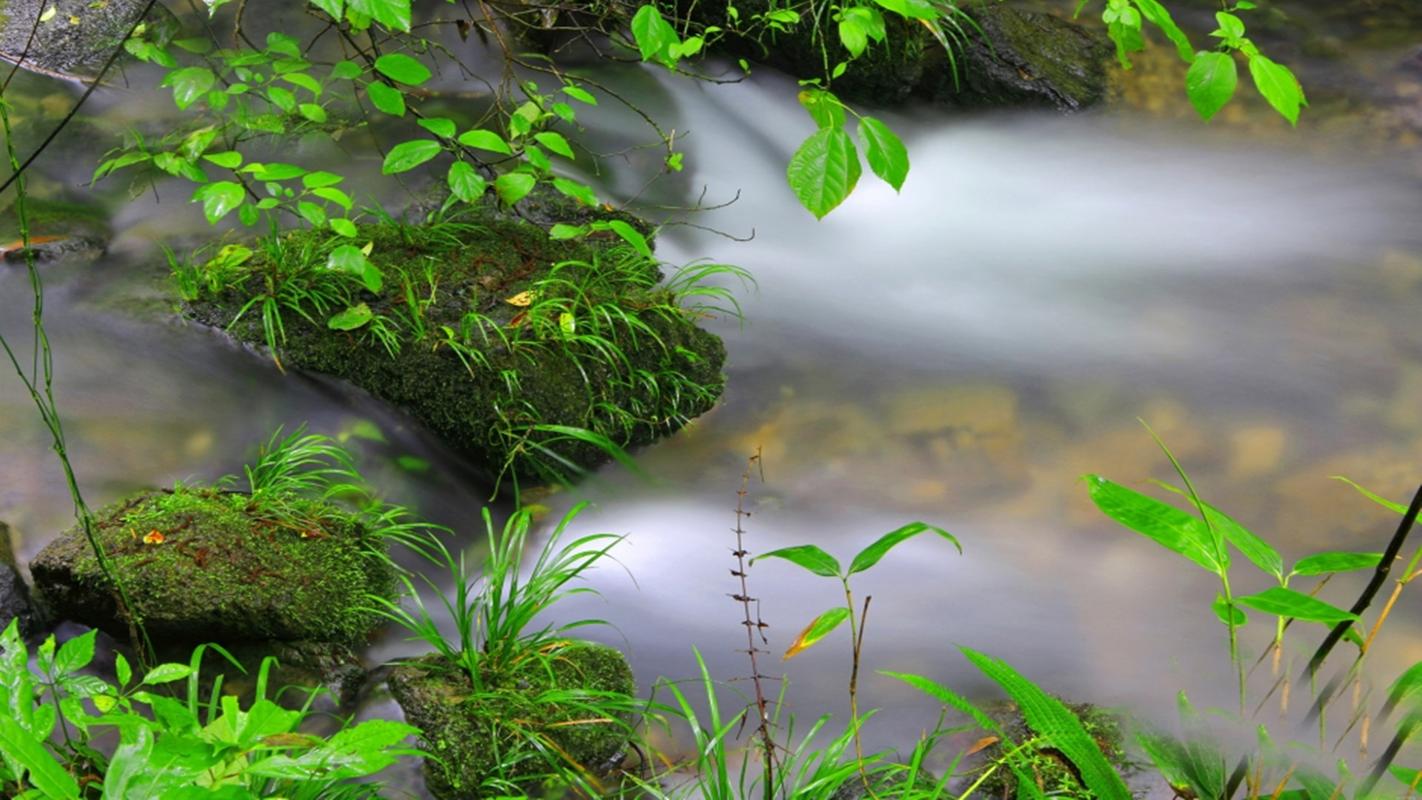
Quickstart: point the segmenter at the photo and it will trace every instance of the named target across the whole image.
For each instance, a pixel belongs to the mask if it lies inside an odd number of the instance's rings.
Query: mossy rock
[[[280,640],[360,641],[380,622],[369,610],[369,593],[393,597],[394,578],[390,563],[356,517],[319,502],[288,498],[279,515],[255,506],[246,494],[208,489],[180,489],[144,491],[98,512],[94,533],[112,563],[149,635],[158,643],[237,642]],[[75,527],[48,544],[30,564],[36,588],[56,616],[127,636],[127,617],[118,607],[114,587],[104,576],[83,532]]]
[[[553,240],[541,226],[478,212],[455,227],[384,224],[361,226],[354,241],[373,243],[370,259],[385,275],[383,290],[360,297],[375,316],[399,320],[408,307],[402,275],[410,278],[423,298],[432,280],[436,299],[424,312],[427,338],[414,339],[408,322],[399,329],[402,343],[396,356],[367,328],[352,331],[332,330],[325,320],[336,308],[312,320],[284,312],[285,343],[278,350],[283,367],[327,374],[347,381],[406,412],[464,455],[487,478],[514,476],[547,481],[606,461],[606,452],[579,438],[559,440],[555,457],[540,449],[539,424],[596,431],[623,447],[643,445],[672,432],[711,407],[723,390],[724,346],[719,338],[697,326],[690,314],[672,308],[659,268],[649,259],[628,258],[609,268],[617,240],[605,231],[581,242]],[[587,288],[617,314],[640,320],[654,335],[628,335],[616,342],[626,361],[609,361],[572,335],[562,336],[558,320],[543,328],[530,320],[530,308],[512,303],[538,282],[555,273],[558,277]],[[239,314],[251,298],[244,285],[186,305],[190,318],[226,330],[241,342],[261,348],[266,338],[259,310]],[[487,364],[472,364],[439,339],[443,330],[458,331],[468,312],[476,312],[516,344],[507,346],[494,337],[481,346]],[[298,232],[284,238],[284,252],[308,252],[322,266],[331,247],[344,243],[316,233]],[[271,256],[258,252],[250,267],[258,273],[272,265]],[[567,324],[581,333],[592,320],[571,318]],[[632,376],[664,376],[665,382],[650,386]]]
[[[70,80],[90,80],[97,76],[115,49],[121,46],[133,25],[148,3],[143,0],[0,0],[0,58],[34,72]],[[180,27],[175,17],[161,2],[153,6],[145,21],[163,42],[172,37]]]
[[[487,796],[491,786],[536,783],[555,770],[528,741],[529,734],[545,738],[581,770],[594,775],[608,772],[621,757],[628,742],[628,729],[621,722],[580,722],[590,715],[582,705],[548,700],[548,691],[575,690],[631,696],[636,689],[631,671],[623,654],[606,646],[584,642],[571,642],[551,652],[530,655],[525,668],[478,693],[467,675],[436,653],[394,668],[388,683],[408,722],[422,729],[421,748],[431,756],[424,761],[428,790],[440,800],[466,800]]]
[[[39,261],[74,260],[83,262],[95,260],[104,253],[112,234],[107,214],[98,206],[76,201],[30,197],[26,204],[29,251]],[[0,259],[10,264],[23,265],[28,257],[21,234],[16,207],[13,203],[0,214]]]
[[[1028,752],[1030,771],[1040,788],[1047,796],[1081,800],[1095,800],[1095,795],[1082,784],[1078,770],[1056,749],[1045,746]],[[1110,764],[1124,774],[1130,770],[1131,764],[1126,751],[1120,716],[1111,711],[1091,704],[1072,704],[1066,706],[1079,718],[1087,734],[1091,736]],[[1011,741],[1024,742],[1035,736],[1015,702],[1006,701],[988,709],[990,716],[998,721]],[[1009,800],[1018,796],[1016,779],[1011,770],[1003,768],[995,771],[979,788],[977,797]],[[1003,755],[1001,744],[994,744],[982,751],[980,755],[984,766]]]
[[[870,45],[830,87],[844,100],[885,106],[922,98],[964,107],[1042,107],[1073,111],[1090,106],[1104,98],[1108,88],[1107,65],[1113,48],[1103,34],[1054,15],[989,3],[964,4],[973,22],[957,20],[970,45],[950,58],[934,35],[922,25],[885,12],[888,42]],[[804,21],[789,32],[768,32],[760,42],[734,36],[723,43],[731,53],[765,63],[801,78],[825,78],[825,68],[849,59],[831,25],[822,46]],[[665,1],[669,10],[682,9],[706,24],[725,25],[727,0]],[[772,0],[746,0],[734,3],[743,18],[772,9]]]

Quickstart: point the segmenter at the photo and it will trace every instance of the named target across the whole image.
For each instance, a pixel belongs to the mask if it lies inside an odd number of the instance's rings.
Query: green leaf
[[[379,110],[389,115],[397,117],[404,117],[406,110],[403,94],[399,90],[377,81],[372,81],[366,85],[366,92],[372,104]]]
[[[571,160],[575,159],[575,155],[567,141],[562,135],[551,131],[544,131],[534,134],[533,138],[552,152]]]
[[[142,681],[143,685],[158,685],[186,678],[192,673],[192,669],[188,665],[176,663],[165,663],[156,666],[145,675]]]
[[[1265,541],[1230,517],[1209,504],[1201,501],[1202,506],[1211,526],[1258,568],[1279,580],[1283,580],[1283,560],[1278,551]],[[1190,494],[1180,488],[1161,482],[1156,482],[1159,486],[1188,499]]]
[[[1086,476],[1090,497],[1099,509],[1109,517],[1126,527],[1189,559],[1210,572],[1218,574],[1222,568],[1213,552],[1203,525],[1199,519],[1179,509],[1093,474]]]
[[[859,552],[852,561],[848,574],[852,575],[866,570],[874,566],[891,550],[899,544],[921,533],[930,532],[936,533],[953,544],[960,554],[962,553],[961,545],[956,538],[941,528],[916,521],[885,534]]]
[[[1331,476],[1336,480],[1346,483],[1360,493],[1375,503],[1396,513],[1402,515],[1406,515],[1408,508],[1406,505],[1393,502],[1386,499],[1365,488],[1351,480],[1343,476]]]
[[[1332,624],[1359,619],[1356,615],[1294,590],[1281,587],[1272,587],[1260,593],[1234,598],[1238,604],[1278,616],[1325,624]]]
[[[418,120],[418,124],[423,128],[437,136],[448,139],[454,138],[457,128],[453,120],[446,118],[430,118]]]
[[[907,19],[933,21],[938,19],[940,15],[940,10],[927,0],[874,0],[878,5]]]
[[[353,238],[357,236],[358,232],[355,224],[348,219],[344,218],[333,218],[328,221],[330,228],[340,235],[349,238]]]
[[[92,630],[66,641],[59,649],[54,660],[54,666],[57,673],[61,675],[72,673],[88,665],[93,659],[95,648],[95,638],[98,631]]]
[[[1254,54],[1249,57],[1249,68],[1256,87],[1274,109],[1293,125],[1297,124],[1301,107],[1308,105],[1303,90],[1296,77],[1288,68],[1273,61],[1261,54]]]
[[[549,238],[553,240],[568,240],[578,238],[587,234],[586,228],[580,226],[575,226],[564,223],[555,223],[548,231]]]
[[[1231,54],[1219,52],[1199,52],[1186,74],[1186,90],[1190,101],[1202,119],[1208,121],[1229,102],[1236,90],[1238,79],[1236,62]]]
[[[335,63],[330,72],[330,77],[336,79],[343,79],[348,80],[356,78],[363,74],[364,70],[359,65],[352,61],[346,60]]]
[[[1194,62],[1195,54],[1194,49],[1185,33],[1177,25],[1166,8],[1156,0],[1134,0],[1136,6],[1140,11],[1142,16],[1161,30],[1176,47],[1181,59],[1188,63]]]
[[[1383,553],[1351,552],[1327,552],[1316,554],[1303,558],[1294,565],[1292,575],[1312,576],[1365,569],[1375,569],[1382,560]]]
[[[386,175],[406,172],[438,156],[443,150],[442,146],[437,140],[419,139],[400,143],[390,149],[385,158],[381,172]]]
[[[1001,724],[965,698],[940,684],[918,675],[888,671],[880,671],[880,673],[904,682],[970,717],[983,730],[1001,735],[1003,731]]]
[[[613,219],[607,222],[607,227],[629,244],[640,254],[646,258],[652,258],[652,250],[645,237],[626,221]]]
[[[1099,800],[1131,800],[1132,794],[1115,769],[1107,760],[1094,738],[1086,731],[1078,717],[1060,701],[1045,692],[1004,662],[968,648],[960,647],[966,658],[988,677],[1000,685],[1018,706],[1028,726],[1074,765],[1085,788]]]
[[[1398,676],[1389,689],[1382,713],[1387,715],[1404,700],[1422,691],[1422,662],[1418,662]]]
[[[160,85],[172,87],[175,103],[179,109],[185,109],[211,89],[216,82],[216,75],[207,67],[190,67],[169,72]]]
[[[806,89],[798,93],[798,100],[814,120],[819,128],[840,128],[844,126],[846,118],[844,107],[840,100],[832,93],[821,89]]]
[[[639,8],[632,18],[631,27],[634,39],[639,49],[642,60],[657,60],[669,66],[673,66],[676,60],[669,55],[671,47],[679,43],[679,39],[674,28],[665,20],[655,5],[647,4]]]
[[[0,714],[0,751],[5,752],[6,762],[12,761],[20,767],[26,782],[40,792],[39,796],[56,800],[74,800],[81,796],[79,787],[73,778],[49,753],[39,739],[21,726],[16,720],[7,714]]]
[[[245,200],[245,191],[239,183],[228,181],[219,181],[202,186],[193,194],[193,201],[202,201],[205,218],[211,224],[215,224]]]
[[[309,189],[315,189],[334,186],[343,182],[345,177],[337,174],[325,171],[314,171],[306,174],[302,176],[302,183],[304,188]]]
[[[598,206],[598,200],[592,189],[582,182],[562,177],[554,177],[552,183],[555,189],[561,193],[574,199],[586,206],[593,207]]]
[[[1248,623],[1248,615],[1235,605],[1231,608],[1223,596],[1217,595],[1212,605],[1212,609],[1222,624],[1229,625],[1232,617],[1234,626],[1239,627]]]
[[[132,676],[132,671],[128,661],[121,653],[115,653],[115,675],[121,687],[127,686]]]
[[[753,557],[752,563],[767,558],[777,558],[789,561],[817,575],[828,577],[840,577],[841,567],[839,563],[834,557],[815,545],[800,545],[775,550]]]
[[[456,161],[450,167],[447,177],[447,182],[452,194],[461,200],[468,203],[476,202],[485,192],[487,188],[487,182],[469,163],[462,161]]]
[[[314,103],[303,103],[298,106],[299,113],[305,118],[317,124],[325,123],[328,119],[326,111],[321,105]]]
[[[431,71],[419,61],[403,53],[388,53],[377,58],[374,64],[374,69],[383,75],[397,82],[408,85],[417,86],[423,84],[432,77]]]
[[[383,277],[378,269],[368,259],[364,251],[352,245],[342,245],[332,249],[325,268],[353,275],[361,279],[366,288],[373,293],[378,293],[383,285]]]
[[[360,303],[334,315],[328,320],[327,327],[333,330],[349,331],[358,329],[369,323],[374,317],[373,313],[367,303]]]
[[[525,172],[512,172],[499,175],[494,182],[495,191],[504,203],[511,206],[526,197],[532,190],[536,183],[536,176]]]
[[[365,16],[390,28],[407,33],[410,32],[411,16],[411,0],[347,0],[348,10]]]
[[[569,97],[589,105],[597,105],[598,102],[595,96],[580,87],[566,83],[562,88],[563,93]]]
[[[900,190],[909,170],[908,151],[902,142],[887,125],[873,117],[864,116],[860,119],[859,132],[861,140],[865,148],[867,160],[873,173],[893,187],[896,192]]]
[[[458,141],[462,145],[470,147],[508,155],[512,154],[512,150],[506,140],[498,134],[492,131],[481,129],[474,129],[459,136]]]
[[[849,610],[844,607],[836,607],[821,614],[802,630],[791,644],[783,656],[785,660],[792,658],[820,641],[851,616]]]
[[[792,157],[787,168],[788,183],[802,205],[820,220],[841,203],[852,191],[860,175],[860,165],[857,151],[850,137],[843,130],[836,128],[822,128],[806,140]]]

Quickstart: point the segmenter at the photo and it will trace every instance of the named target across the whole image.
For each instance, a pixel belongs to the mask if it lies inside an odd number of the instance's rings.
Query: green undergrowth
[[[464,670],[437,653],[401,665],[392,672],[389,685],[410,722],[422,730],[422,748],[426,753],[426,778],[432,795],[446,800],[520,794],[544,780],[570,781],[594,787],[622,754],[632,733],[628,721],[618,710],[632,711],[635,686],[626,658],[612,648],[585,642],[559,641],[526,654],[517,669],[499,676],[490,675],[478,689]]]
[[[1095,796],[1083,783],[1079,769],[1062,754],[1051,740],[1037,735],[1015,703],[1005,702],[1000,707],[987,709],[989,714],[1002,725],[1004,736],[984,750],[986,780],[979,786],[982,797],[1007,799],[1019,797],[1018,772],[1047,796],[1080,800],[1090,800]],[[1079,719],[1083,730],[1095,743],[1108,762],[1124,775],[1129,773],[1131,766],[1119,717],[1108,710],[1089,704],[1067,704],[1067,708]],[[1003,768],[1008,742],[1023,743],[1017,770]]]
[[[693,265],[666,280],[640,233],[619,220],[620,230],[555,225],[553,235],[536,225],[478,210],[460,219],[413,226],[391,220],[359,227],[353,240],[303,230],[262,239],[255,249],[231,244],[205,260],[173,267],[189,316],[203,323],[226,328],[237,340],[266,348],[280,365],[336,375],[407,411],[492,475],[563,481],[622,447],[642,444],[674,430],[710,408],[723,390],[721,340],[695,325],[699,317],[718,312],[737,313],[731,297],[706,279],[740,271],[721,265]]]
[[[97,536],[133,599],[133,612],[155,639],[165,641],[220,641],[293,640],[354,641],[363,638],[379,621],[364,606],[366,593],[392,594],[395,580],[383,546],[357,517],[315,500],[286,496],[280,504],[256,501],[249,495],[217,489],[181,487],[140,493],[97,514]],[[34,560],[31,570],[47,601],[61,617],[120,631],[121,623],[109,588],[87,543],[77,535],[63,535]]]

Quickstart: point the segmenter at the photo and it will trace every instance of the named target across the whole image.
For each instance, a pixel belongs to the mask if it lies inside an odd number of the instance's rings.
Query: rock
[[[960,17],[942,23],[946,29],[958,24],[969,42],[964,49],[956,46],[951,60],[936,36],[922,24],[884,13],[889,43],[870,46],[831,87],[842,99],[877,104],[901,104],[913,98],[927,98],[958,106],[1046,107],[1070,112],[1093,105],[1105,96],[1108,86],[1107,64],[1113,48],[1103,34],[1050,14],[1016,9],[1001,4],[972,4],[963,8],[972,23]],[[724,45],[732,54],[763,62],[801,78],[823,77],[826,63],[820,44],[827,46],[829,66],[845,60],[848,56],[832,31],[823,42],[812,36],[810,26],[803,22],[789,33],[767,33],[764,42],[732,37]],[[677,6],[706,24],[725,25],[727,1],[694,2],[678,0]],[[743,18],[770,10],[775,4],[769,0],[746,0],[735,4]]]
[[[145,0],[0,0],[0,59],[21,65],[27,70],[64,79],[89,81],[96,77],[115,49],[121,46],[133,24],[148,4]],[[176,19],[162,3],[156,3],[145,21],[149,40],[168,41],[180,27]]]
[[[279,519],[270,509],[253,509],[248,495],[208,489],[179,489],[141,492],[96,514],[97,534],[150,636],[158,643],[236,642],[316,640],[358,642],[378,624],[378,617],[369,610],[368,594],[393,595],[393,572],[381,545],[365,540],[363,527],[355,518],[326,504],[296,499],[285,500]],[[127,638],[127,617],[117,606],[114,589],[104,577],[83,533],[76,527],[46,546],[30,564],[37,591],[56,616],[107,630],[121,638]]]
[[[26,203],[26,218],[29,230],[29,250],[38,261],[93,261],[103,254],[112,235],[107,216],[100,208],[83,202],[32,197]],[[24,241],[21,236],[16,209],[13,204],[0,215],[0,257],[6,264],[24,266],[27,256]]]
[[[37,624],[35,610],[30,598],[29,592],[20,575],[13,551],[10,529],[4,522],[0,522],[0,630],[7,628],[12,621],[18,620],[19,632],[23,638],[34,632]]]
[[[620,761],[630,733],[622,722],[561,724],[589,717],[586,706],[548,701],[540,695],[552,690],[583,690],[629,696],[636,690],[632,675],[623,654],[605,646],[586,642],[569,642],[553,652],[530,653],[518,672],[476,692],[467,674],[435,653],[396,667],[388,677],[391,691],[409,723],[423,730],[420,748],[434,757],[425,759],[426,783],[432,795],[443,800],[461,800],[509,794],[507,783],[491,789],[491,778],[533,783],[552,771],[541,752],[551,755],[554,748],[534,747],[528,736],[547,737],[565,757],[595,775],[608,773]]]
[[[672,308],[673,298],[658,285],[662,275],[653,261],[609,250],[616,237],[601,231],[584,242],[554,240],[536,224],[493,217],[475,209],[468,221],[429,228],[381,224],[364,226],[355,241],[374,243],[370,259],[385,276],[383,288],[349,300],[366,304],[371,320],[351,331],[330,329],[326,319],[342,309],[332,307],[312,321],[288,310],[283,315],[285,342],[278,353],[283,366],[340,377],[411,415],[471,460],[474,467],[492,480],[514,476],[553,483],[606,460],[608,454],[588,441],[535,428],[543,424],[593,430],[624,447],[646,444],[711,408],[723,389],[724,347],[720,339],[695,325],[691,314]],[[191,319],[225,330],[242,343],[261,347],[266,340],[260,309],[241,314],[252,296],[235,285],[186,306]],[[316,254],[304,266],[282,265],[284,274],[325,267],[326,254],[334,245],[326,235],[303,232],[287,235],[287,252]],[[271,263],[258,253],[245,268],[251,285],[262,286]],[[408,310],[406,279],[421,309],[417,326]]]

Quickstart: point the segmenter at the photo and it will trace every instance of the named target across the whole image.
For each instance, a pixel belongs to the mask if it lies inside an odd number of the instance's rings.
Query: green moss
[[[434,654],[393,670],[389,684],[408,721],[423,730],[422,746],[433,758],[426,758],[425,773],[430,792],[443,800],[460,800],[504,793],[510,784],[527,785],[541,781],[554,771],[532,742],[540,738],[552,743],[549,753],[560,752],[580,770],[597,776],[623,752],[628,736],[624,723],[592,721],[619,716],[619,709],[598,710],[596,697],[573,703],[566,690],[582,690],[630,697],[636,688],[625,657],[609,647],[576,641],[548,654],[530,655],[524,670],[508,677],[504,684],[475,692],[467,676]]]
[[[255,508],[247,495],[208,489],[180,489],[143,492],[98,513],[96,534],[133,601],[133,610],[155,640],[177,642],[283,640],[357,641],[367,635],[379,620],[366,610],[368,592],[392,597],[393,577],[390,567],[354,517],[317,502],[288,497],[280,509]],[[30,565],[37,586],[54,610],[64,618],[123,632],[127,624],[82,532],[74,528],[46,547]]]
[[[1055,749],[1044,747],[1027,750],[1027,772],[1035,778],[1040,788],[1047,796],[1067,798],[1074,800],[1094,800],[1095,795],[1082,784],[1077,770]],[[1078,717],[1085,730],[1095,741],[1108,761],[1120,771],[1130,767],[1119,717],[1108,710],[1089,704],[1067,704]],[[1022,743],[1035,736],[1015,704],[1005,703],[991,714],[1002,724],[1011,741]],[[996,770],[980,787],[980,796],[1007,800],[1017,796],[1015,775],[1004,766]],[[1001,745],[994,745],[983,751],[986,766],[1002,755]]]
[[[331,330],[323,323],[337,308],[312,313],[314,321],[284,311],[285,343],[278,349],[283,365],[341,377],[407,412],[474,461],[488,476],[501,475],[510,464],[517,475],[541,479],[549,460],[537,445],[549,437],[532,433],[534,425],[559,425],[596,431],[622,446],[641,445],[676,429],[711,406],[722,390],[723,344],[673,305],[656,266],[602,231],[587,242],[554,241],[537,225],[481,214],[462,223],[421,226],[387,224],[363,226],[355,242],[373,242],[371,260],[385,276],[382,291],[349,298],[366,304],[398,341],[397,355],[369,327],[349,332]],[[345,242],[320,233],[302,232],[286,236],[244,266],[244,276],[224,290],[187,306],[192,317],[206,324],[225,327],[240,341],[260,346],[267,338],[258,309],[230,323],[271,276],[288,276],[323,268],[330,249]],[[445,341],[450,332],[461,336],[468,313],[479,315],[491,335],[471,340],[486,363],[472,364]],[[606,459],[605,453],[585,442],[562,441],[555,457],[585,468]],[[582,336],[591,330],[611,341],[620,356],[610,357]],[[540,292],[531,308],[507,302],[532,288]],[[406,293],[406,284],[423,309],[418,331]],[[557,309],[573,308],[568,320],[576,335],[565,333]],[[635,330],[620,321],[623,314],[646,326]]]

